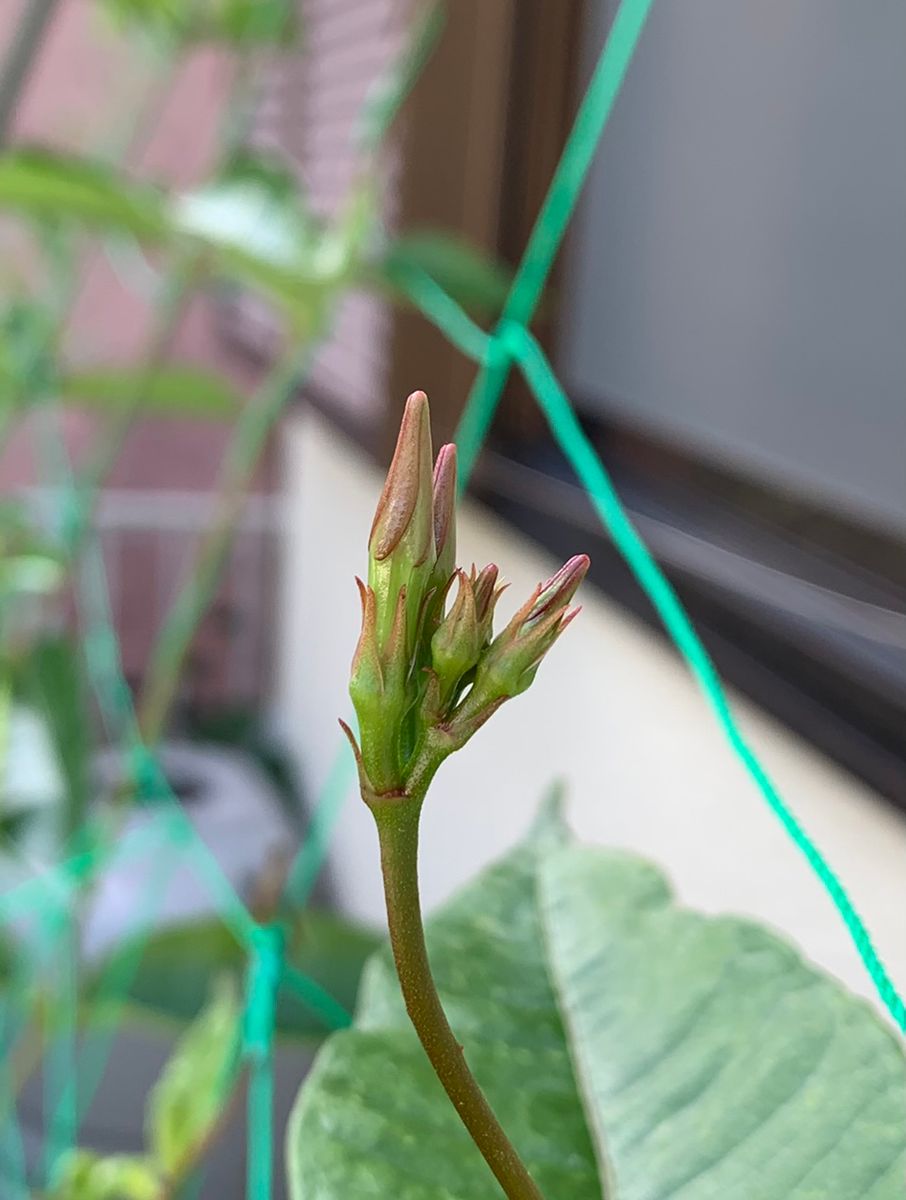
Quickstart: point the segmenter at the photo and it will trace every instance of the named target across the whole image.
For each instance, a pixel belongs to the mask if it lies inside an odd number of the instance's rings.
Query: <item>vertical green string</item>
[[[273,1147],[273,1047],[277,990],[283,969],[284,938],[282,929],[275,925],[257,927],[252,940],[247,986],[243,1043],[243,1055],[249,1066],[249,1082],[247,1100],[247,1195],[250,1200],[270,1200],[272,1193]]]
[[[45,1128],[44,1178],[48,1185],[52,1182],[57,1164],[75,1145],[78,1119],[77,1109],[76,1044],[78,997],[77,963],[78,935],[75,914],[68,912],[58,941],[52,972],[55,985],[53,999],[48,1006],[48,1020],[50,1024],[49,1044],[44,1064],[44,1092],[43,1109]]]
[[[838,876],[789,808],[736,723],[718,674],[678,597],[627,516],[614,487],[536,339],[521,324],[503,320],[490,338],[429,278],[414,275],[403,281],[413,302],[467,355],[518,363],[545,416],[553,434],[586,491],[604,527],[657,612],[715,714],[724,737],[765,800],[828,893],[881,1000],[897,1027],[906,1034],[906,1007],[874,947],[868,931]]]
[[[556,440],[573,467],[606,530],[655,609],[713,711],[723,735],[762,796],[830,896],[881,999],[898,1028],[906,1034],[906,1008],[875,949],[867,929],[839,878],[787,805],[736,722],[718,674],[681,603],[624,510],[613,485],[541,349],[530,333],[520,326],[506,325],[500,330],[506,344],[516,358],[545,415]]]
[[[654,0],[622,0],[547,193],[504,308],[503,319],[526,326],[530,324],[593,159],[600,138],[607,123]],[[456,435],[460,472],[464,481],[470,477],[476,457],[485,439],[510,369],[509,357],[494,343],[480,370],[467,403]]]
[[[324,862],[343,803],[351,788],[355,777],[355,765],[344,739],[335,753],[327,778],[319,795],[303,841],[289,872],[286,890],[287,897],[294,907],[301,908],[307,904]]]

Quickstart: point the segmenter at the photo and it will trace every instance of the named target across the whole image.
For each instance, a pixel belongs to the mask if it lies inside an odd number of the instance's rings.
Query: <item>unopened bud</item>
[[[455,444],[444,444],[438,452],[433,473],[433,513],[435,552],[435,561],[433,581],[439,588],[445,588],[456,568],[455,560],[456,550],[456,521],[455,516],[457,461]]]
[[[407,400],[395,452],[377,508],[369,541],[369,584],[376,597],[376,626],[379,645],[383,647],[390,635],[401,589],[406,588],[406,627],[408,652],[413,652],[423,601],[434,566],[434,532],[432,490],[432,453],[429,410],[426,394],[419,391],[411,394]]]
[[[401,723],[410,701],[407,689],[408,659],[405,649],[405,588],[401,589],[397,601],[397,608],[390,636],[383,650],[379,646],[376,633],[376,598],[373,590],[357,579],[362,603],[362,627],[351,669],[349,691],[358,719],[361,744],[360,759],[374,788],[384,791],[397,786],[399,781],[399,738],[392,733]]]
[[[481,633],[482,646],[486,645],[491,639],[494,611],[499,597],[506,585],[497,585],[498,569],[495,564],[488,564],[477,575],[473,564],[471,575],[477,616]]]
[[[475,666],[478,661],[483,645],[471,580],[460,570],[457,574],[458,591],[450,611],[444,618],[431,640],[431,664],[440,688],[441,701],[444,705],[454,696],[456,688],[463,676]]]
[[[568,607],[588,569],[588,556],[580,555],[571,559],[549,580],[538,588],[481,656],[474,685],[464,704],[472,716],[526,690],[533,680],[543,657],[579,611]]]

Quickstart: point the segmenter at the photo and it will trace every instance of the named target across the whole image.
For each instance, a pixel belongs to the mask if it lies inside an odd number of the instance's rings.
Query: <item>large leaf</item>
[[[430,922],[430,955],[451,1022],[488,1097],[549,1200],[717,1200],[901,1200],[906,1169],[906,1063],[901,1045],[868,1006],[807,965],[781,939],[745,920],[707,918],[679,908],[656,869],[630,856],[558,842],[548,829],[480,879]],[[289,1130],[289,1167],[294,1200],[403,1196],[408,1200],[497,1200],[500,1193],[430,1071],[404,1015],[387,956],[371,963],[355,1029],[331,1037],[300,1093]]]
[[[194,921],[157,932],[147,939],[124,942],[94,973],[90,986],[91,996],[103,1007],[108,990],[118,992],[120,979],[130,979],[127,996],[134,1007],[149,1015],[185,1022],[196,1017],[206,1003],[212,979],[231,974],[239,983],[247,970],[248,955],[227,926],[217,919]],[[291,964],[325,991],[348,1012],[353,1010],[363,965],[378,943],[374,934],[328,913],[307,911],[299,915],[291,928],[287,951]],[[277,1028],[279,1036],[320,1040],[328,1030],[318,1011],[304,1004],[286,987],[278,993]]]
[[[141,395],[144,411],[165,415],[225,419],[235,417],[241,402],[239,395],[227,380],[213,372],[187,364],[171,364],[158,368],[149,379],[141,369],[97,367],[65,374],[60,383],[62,399],[86,406],[107,409],[129,404],[136,395]]]
[[[596,1195],[596,1168],[554,992],[546,967],[542,923],[533,897],[539,864],[556,830],[523,847],[468,889],[431,922],[432,963],[450,1020],[496,1112],[528,1158],[543,1191],[553,1198],[582,1198]],[[498,1199],[500,1192],[440,1088],[407,1022],[388,957],[383,953],[367,967],[355,1029],[332,1036],[316,1062],[310,1085],[303,1087],[290,1125],[288,1162],[294,1200],[375,1199],[401,1194],[408,1200]]]

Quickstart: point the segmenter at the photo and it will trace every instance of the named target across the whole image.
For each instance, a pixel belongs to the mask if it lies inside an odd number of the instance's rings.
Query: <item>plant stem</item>
[[[146,744],[152,746],[160,739],[179,684],[181,669],[196,629],[219,581],[222,566],[230,547],[236,522],[268,436],[298,381],[308,349],[295,349],[276,367],[259,392],[244,408],[224,464],[218,511],[203,538],[186,580],[166,618],[153,650],[140,708],[139,725]]]
[[[22,91],[58,4],[60,0],[30,0],[19,19],[14,36],[0,71],[0,147],[6,144],[12,122],[16,112]]]
[[[379,798],[371,804],[378,830],[390,939],[406,1009],[428,1058],[464,1125],[505,1193],[512,1200],[543,1200],[540,1192],[496,1118],[466,1062],[462,1049],[446,1018],[432,977],[424,936],[419,895],[417,861],[419,820],[423,796],[407,795],[397,799]]]
[[[67,550],[73,558],[77,557],[90,530],[101,491],[121,454],[130,431],[145,405],[150,391],[169,354],[183,317],[193,296],[202,265],[197,256],[191,256],[188,260],[178,263],[163,281],[141,374],[133,393],[112,417],[103,431],[100,443],[77,484],[77,505],[67,532]]]

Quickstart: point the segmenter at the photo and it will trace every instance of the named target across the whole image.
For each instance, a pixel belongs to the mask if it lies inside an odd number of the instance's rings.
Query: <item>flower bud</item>
[[[431,665],[439,684],[441,705],[445,705],[455,694],[456,688],[463,676],[477,664],[483,645],[481,631],[477,615],[472,583],[463,571],[457,572],[458,592],[450,612],[446,615],[431,640]]]
[[[341,722],[355,753],[363,796],[370,805],[421,794],[444,757],[465,743],[501,704],[529,687],[544,656],[578,611],[568,607],[590,564],[584,554],[571,559],[549,580],[539,586],[496,639],[492,632],[494,611],[502,589],[494,563],[468,574],[455,568],[456,449],[451,445],[442,447],[433,466],[428,402],[424,392],[415,392],[407,399],[396,449],[377,508],[369,540],[368,585],[358,581],[362,603],[362,628],[352,665],[349,691],[358,717],[359,739]],[[446,597],[455,578],[458,586],[450,611],[445,613]]]
[[[351,668],[349,692],[358,719],[361,743],[361,764],[375,789],[382,791],[398,786],[400,774],[399,738],[397,734],[410,701],[407,689],[408,661],[405,646],[405,588],[400,590],[391,633],[383,652],[379,646],[376,631],[376,599],[374,591],[357,579],[362,603],[362,627]]]
[[[410,655],[414,650],[422,607],[434,566],[434,531],[432,489],[432,454],[429,411],[426,393],[418,391],[411,394],[407,400],[395,452],[377,508],[369,541],[369,584],[375,594],[377,639],[380,647],[384,647],[391,633],[401,588],[406,588],[406,645]]]
[[[461,717],[469,720],[484,719],[504,700],[515,696],[526,690],[533,680],[543,657],[580,610],[567,608],[589,567],[589,557],[580,555],[571,559],[547,582],[540,585],[480,658],[474,684],[462,707]]]
[[[482,647],[489,643],[491,639],[494,612],[498,598],[507,585],[497,585],[498,569],[495,564],[488,564],[477,574],[473,564],[471,574],[477,617],[481,634]]]
[[[444,444],[438,452],[433,473],[433,513],[435,552],[434,581],[439,588],[444,588],[456,569],[455,559],[456,549],[456,521],[455,514],[457,467],[456,448],[454,444]]]

